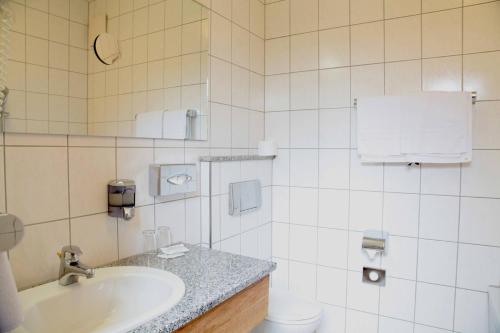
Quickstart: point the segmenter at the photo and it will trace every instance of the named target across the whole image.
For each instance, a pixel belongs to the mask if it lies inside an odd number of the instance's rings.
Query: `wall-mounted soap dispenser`
[[[134,217],[135,199],[136,186],[133,180],[122,179],[116,180],[108,182],[108,215],[114,217],[122,218],[125,220],[129,220]]]

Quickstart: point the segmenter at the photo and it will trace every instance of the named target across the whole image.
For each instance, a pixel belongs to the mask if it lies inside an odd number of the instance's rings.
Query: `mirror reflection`
[[[9,93],[5,108],[7,114],[4,125],[6,132],[161,138],[187,140],[207,140],[208,105],[207,100],[209,32],[209,10],[194,0],[124,1],[94,0],[59,1],[57,8],[41,9],[26,7],[16,1],[10,0],[13,16],[9,60],[7,64],[7,85]]]
[[[8,251],[13,248],[20,243],[24,235],[24,226],[22,222],[15,216],[10,214],[0,214],[0,252]]]

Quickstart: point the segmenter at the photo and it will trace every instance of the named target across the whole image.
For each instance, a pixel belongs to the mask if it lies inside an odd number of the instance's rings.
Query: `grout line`
[[[353,110],[353,108],[349,108],[349,150],[348,173],[348,186],[349,190],[348,192],[347,223],[347,227],[350,228],[351,212],[351,178],[352,156],[351,152],[352,142]],[[351,0],[349,0],[349,15],[348,19],[349,27],[349,64],[351,66],[352,50],[352,45],[351,16]],[[345,302],[344,306],[347,308],[349,293],[349,274],[350,273],[346,272],[345,297]],[[353,67],[349,66],[349,103],[352,104],[352,68]],[[346,267],[349,267],[350,263],[349,248],[351,240],[349,231],[347,234],[347,240],[346,263]],[[345,310],[344,317],[344,333],[347,333],[348,325],[347,321],[348,317],[348,312],[349,311]]]

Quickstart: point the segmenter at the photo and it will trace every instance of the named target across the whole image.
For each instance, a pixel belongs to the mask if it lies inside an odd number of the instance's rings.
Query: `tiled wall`
[[[211,142],[214,147],[238,149],[235,154],[257,148],[258,141],[264,139],[264,3],[260,0],[214,0],[210,3],[212,7],[211,20],[210,62],[211,74],[210,96],[211,128]]]
[[[284,0],[267,2],[266,7],[266,137],[276,139],[280,148],[273,175],[273,257],[278,263],[278,270],[273,277],[273,283],[324,303],[326,314],[322,332],[379,333],[443,333],[448,332],[487,333],[487,285],[500,283],[500,1],[454,0],[446,1],[406,0]],[[371,95],[396,94],[422,90],[454,90],[477,91],[479,99],[474,112],[473,163],[464,165],[414,166],[383,164],[361,164],[356,153],[356,113],[352,107],[354,98]],[[361,251],[361,233],[367,229],[382,229],[390,233],[387,256],[370,263]],[[364,265],[386,268],[388,276],[386,286],[382,288],[361,283],[361,270]]]
[[[202,155],[243,154],[252,153],[264,135],[264,118],[263,107],[264,85],[263,67],[264,59],[264,4],[258,0],[225,2],[224,6],[214,5],[214,9],[225,15],[214,14],[226,29],[227,25],[242,36],[232,38],[220,33],[232,30],[220,30],[210,41],[223,49],[235,50],[233,56],[212,57],[211,73],[214,79],[213,100],[208,141],[193,142],[137,139],[6,134],[0,164],[6,174],[0,170],[0,183],[6,190],[0,190],[0,209],[19,215],[27,226],[25,239],[9,254],[19,289],[57,278],[59,260],[54,253],[68,243],[80,245],[84,253],[82,261],[92,265],[101,264],[142,251],[142,230],[152,228],[156,225],[170,225],[176,239],[198,244],[201,238],[200,217],[200,197],[168,202],[148,195],[148,165],[152,163],[195,163]],[[136,217],[131,221],[125,222],[107,217],[106,182],[116,178],[130,178],[136,181],[138,188]],[[15,112],[25,104],[13,107],[14,99],[12,95],[10,112]],[[28,1],[28,7],[37,5],[45,1]],[[138,3],[142,1],[124,0],[119,3]],[[248,55],[238,49],[247,45]],[[238,78],[240,73],[248,79],[246,83]],[[26,68],[25,63],[16,62],[20,67]],[[16,83],[8,85],[16,90]],[[261,45],[250,48],[251,43]],[[226,90],[220,91],[220,83]],[[21,79],[22,88],[26,81]]]
[[[272,167],[272,160],[245,160],[241,161],[219,162],[201,162],[202,183],[201,188],[202,222],[202,242],[206,247],[211,243],[213,248],[229,252],[267,260],[271,260],[271,250],[272,228],[271,224],[272,196],[271,189]],[[254,212],[246,213],[240,216],[229,216],[229,204],[228,200],[229,184],[249,180],[259,180],[261,185],[261,194],[262,206]]]
[[[155,198],[149,195],[149,165],[155,163],[196,163],[199,156],[209,154],[209,149],[186,148],[181,145],[174,146],[168,141],[110,138],[99,138],[6,134],[1,166],[5,173],[5,181],[2,174],[2,210],[18,215],[26,226],[26,235],[22,242],[10,252],[11,263],[19,289],[57,278],[59,260],[55,253],[63,246],[69,244],[79,245],[83,251],[82,261],[90,265],[100,265],[135,254],[143,252],[143,230],[152,229],[160,225],[170,226],[175,241],[184,241],[199,245],[201,237],[200,212],[200,196],[166,202],[166,198]],[[118,178],[134,179],[137,185],[136,206],[136,215],[130,222],[107,217],[106,182]]]
[[[108,18],[107,26],[108,32],[119,38],[121,56],[112,66],[104,66],[94,55],[91,47],[89,51],[89,134],[106,135],[135,136],[135,116],[143,112],[195,108],[205,115],[209,113],[207,102],[207,79],[209,24],[208,10],[193,0],[120,1],[94,0],[89,4],[89,15],[91,19],[106,14]]]
[[[63,133],[86,134],[87,110],[87,54],[86,50],[88,17],[88,0],[11,0],[10,5],[13,11],[14,19],[11,37],[10,58],[7,68],[7,82],[10,92],[7,110],[10,114],[5,126],[8,131],[23,132],[50,133],[59,134]]]

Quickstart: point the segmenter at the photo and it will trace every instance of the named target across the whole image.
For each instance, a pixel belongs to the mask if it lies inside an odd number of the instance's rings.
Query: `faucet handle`
[[[79,247],[75,245],[68,245],[63,247],[62,247],[61,251],[60,251],[56,254],[62,259],[67,260],[70,262],[78,262],[79,258],[79,256],[83,254],[83,253]]]

